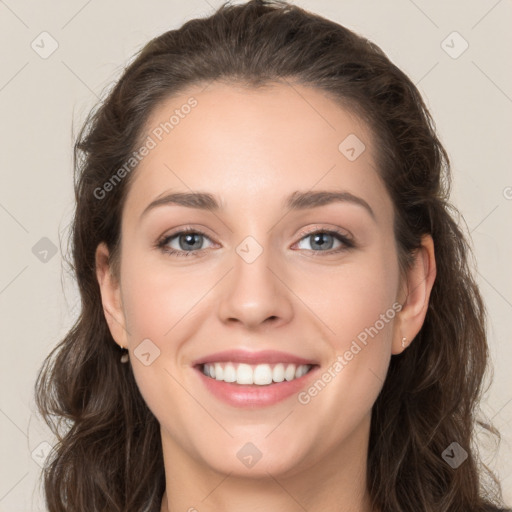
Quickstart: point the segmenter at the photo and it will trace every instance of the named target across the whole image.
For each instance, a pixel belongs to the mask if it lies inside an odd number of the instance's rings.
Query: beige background
[[[1,346],[0,371],[0,511],[44,511],[38,483],[40,462],[52,441],[48,429],[36,418],[33,400],[33,379],[44,357],[69,328],[76,313],[77,296],[73,282],[62,269],[66,230],[73,208],[72,177],[72,124],[76,130],[105,87],[112,83],[133,53],[152,37],[180,25],[189,18],[210,13],[220,0],[102,2],[91,0],[29,2],[25,0],[0,0],[0,106],[1,112],[0,135],[0,221],[2,240],[0,275]],[[485,443],[486,462],[500,474],[507,503],[512,504],[512,376],[509,368],[512,362],[512,280],[511,276],[512,162],[512,70],[510,66],[512,42],[512,4],[505,0],[436,1],[416,0],[370,1],[302,0],[295,3],[341,23],[373,40],[411,77],[425,97],[452,162],[454,176],[453,201],[460,210],[472,236],[480,284],[489,312],[489,336],[495,376],[481,409],[501,429],[503,438],[498,455]],[[40,55],[52,49],[52,44],[58,44],[56,51],[45,59]],[[45,255],[41,251],[54,245],[57,253]],[[466,41],[469,46],[458,58],[451,58],[462,50]]]

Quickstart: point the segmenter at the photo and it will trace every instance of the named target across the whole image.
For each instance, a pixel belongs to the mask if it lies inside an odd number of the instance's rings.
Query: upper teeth
[[[235,363],[207,363],[203,365],[203,372],[206,376],[229,383],[265,385],[276,382],[290,381],[303,376],[311,369],[311,365],[299,365],[283,363],[279,363],[274,365],[266,364],[251,365],[241,363],[236,366]]]

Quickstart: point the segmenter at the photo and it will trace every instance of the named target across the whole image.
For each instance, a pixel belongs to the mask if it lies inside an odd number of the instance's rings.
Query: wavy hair
[[[425,321],[415,341],[403,354],[392,357],[385,383],[373,407],[366,478],[373,503],[381,512],[470,512],[497,511],[501,505],[501,488],[496,476],[480,460],[476,438],[477,427],[500,439],[495,427],[477,418],[488,364],[485,306],[470,267],[471,248],[457,219],[460,215],[449,202],[451,180],[449,158],[437,136],[434,123],[416,86],[373,42],[334,22],[282,1],[253,0],[237,5],[224,4],[210,16],[192,20],[151,40],[140,50],[102,101],[90,112],[77,137],[74,150],[76,207],[69,237],[73,260],[69,264],[78,284],[82,309],[72,328],[45,359],[35,382],[36,405],[57,439],[43,471],[45,498],[49,512],[78,511],[158,512],[166,485],[159,424],[140,394],[130,364],[119,364],[120,353],[107,326],[95,271],[95,249],[104,241],[110,250],[114,275],[118,276],[120,229],[123,205],[134,173],[130,173],[100,200],[97,192],[126,162],[139,143],[149,117],[162,101],[190,86],[218,81],[256,88],[272,82],[293,82],[315,87],[360,117],[372,132],[377,153],[377,168],[394,204],[394,229],[401,271],[408,269],[424,234],[430,234],[434,240],[437,270]],[[455,470],[440,455],[454,441],[467,451],[468,458]]]

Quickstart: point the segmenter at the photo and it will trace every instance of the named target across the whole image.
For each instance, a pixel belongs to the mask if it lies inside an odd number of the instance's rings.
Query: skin
[[[193,95],[199,103],[144,159],[137,169],[123,209],[120,280],[109,273],[108,248],[100,243],[96,253],[97,274],[106,318],[115,342],[129,349],[130,361],[141,394],[160,423],[166,474],[166,488],[161,511],[245,511],[279,510],[284,512],[340,510],[358,512],[372,511],[365,481],[371,409],[381,389],[392,355],[403,352],[402,337],[410,343],[422,327],[436,271],[432,239],[427,235],[410,271],[401,280],[393,231],[393,206],[375,167],[375,150],[370,131],[360,120],[318,90],[297,84],[280,83],[258,90],[214,82],[204,89],[194,87],[160,104],[147,123],[147,135]],[[404,306],[320,393],[303,406],[295,395],[271,407],[241,409],[221,402],[206,390],[190,363],[196,358],[235,347],[252,351],[275,349],[318,360],[322,372],[350,347],[353,340],[396,303]],[[342,190],[363,198],[373,209],[375,220],[363,207],[348,202],[335,203],[302,211],[285,211],[281,202],[294,191]],[[157,197],[170,190],[209,192],[218,196],[222,209],[215,213],[172,204],[155,208],[139,220],[146,206]],[[154,247],[163,235],[177,233],[188,225],[207,234],[197,238],[199,257],[171,256]],[[337,229],[352,237],[357,247],[333,254],[342,243],[328,236],[323,250],[301,230]],[[355,134],[367,147],[357,159],[350,162],[337,146],[350,134]],[[264,250],[250,265],[236,252],[237,246],[250,234]],[[147,337],[161,352],[147,367],[132,352]],[[249,441],[263,454],[259,462],[249,469],[235,455]],[[177,236],[167,245],[186,251],[186,241]]]

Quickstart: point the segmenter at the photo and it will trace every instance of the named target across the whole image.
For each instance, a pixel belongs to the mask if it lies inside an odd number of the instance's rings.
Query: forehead
[[[368,202],[382,200],[384,189],[375,166],[375,149],[370,130],[357,116],[336,102],[323,91],[296,83],[272,83],[260,89],[214,82],[206,85],[192,87],[161,102],[150,115],[141,138],[152,146],[135,170],[127,201],[139,210],[156,196],[169,189],[184,191],[207,190],[219,195],[225,201],[243,207],[254,201],[279,202],[292,190],[336,188],[365,194]]]

